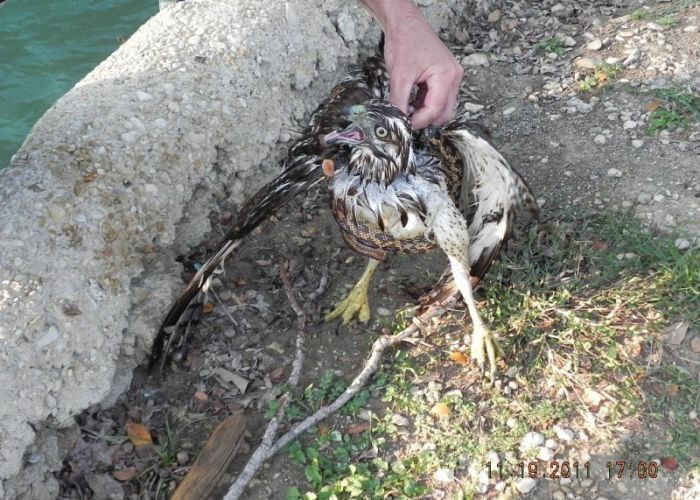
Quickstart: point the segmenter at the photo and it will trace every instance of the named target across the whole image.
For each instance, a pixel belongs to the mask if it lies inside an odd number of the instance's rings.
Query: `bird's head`
[[[386,185],[390,183],[400,174],[411,172],[415,169],[412,154],[412,129],[408,118],[395,106],[385,101],[372,100],[360,105],[349,106],[343,110],[341,118],[346,127],[326,134],[322,137],[323,144],[345,144],[350,150],[349,170],[365,179]]]

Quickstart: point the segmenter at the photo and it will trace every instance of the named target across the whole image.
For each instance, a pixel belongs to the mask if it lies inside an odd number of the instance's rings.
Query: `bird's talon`
[[[354,288],[345,299],[340,302],[335,309],[325,316],[325,321],[329,322],[339,318],[341,318],[343,324],[346,325],[353,321],[356,317],[358,322],[367,322],[371,317],[371,312],[367,295],[367,291]]]

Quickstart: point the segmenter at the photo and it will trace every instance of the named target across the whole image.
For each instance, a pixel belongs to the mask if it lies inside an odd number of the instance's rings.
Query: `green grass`
[[[591,91],[595,88],[602,88],[606,86],[620,74],[623,68],[621,64],[616,64],[602,63],[597,65],[593,73],[585,75],[578,82],[579,90],[583,92]]]
[[[466,313],[455,312],[432,327],[433,333],[411,350],[396,350],[349,413],[332,420],[289,448],[289,457],[303,470],[306,481],[289,490],[289,497],[310,499],[402,497],[414,499],[441,488],[454,498],[470,498],[484,491],[479,479],[485,475],[488,454],[497,452],[505,470],[517,471],[522,460],[536,460],[537,451],[519,453],[518,446],[526,432],[539,431],[552,438],[556,424],[584,432],[599,446],[611,445],[621,455],[621,436],[636,423],[654,422],[666,432],[660,452],[700,471],[700,429],[688,413],[699,410],[700,385],[694,378],[668,363],[652,363],[661,349],[660,332],[672,321],[683,319],[697,323],[700,318],[700,257],[697,251],[680,252],[670,239],[650,232],[630,217],[618,215],[581,218],[563,216],[543,224],[512,242],[511,249],[494,268],[480,300],[481,315],[499,335],[507,357],[495,384],[489,386],[474,367],[452,361],[454,352],[468,353],[468,341],[463,339]],[[331,397],[344,384],[328,379],[319,383],[317,396],[307,388],[302,398],[307,406]],[[440,469],[452,470],[459,481],[447,484],[436,482],[433,475]],[[370,424],[361,433],[351,432],[352,425],[363,422]]]
[[[677,19],[672,15],[666,15],[657,19],[656,22],[660,25],[666,27],[675,27],[678,23]]]
[[[693,121],[700,122],[700,95],[689,90],[680,87],[659,88],[647,93],[657,99],[661,104],[650,113],[649,122],[648,133],[652,135],[662,130],[681,128],[687,128]]]
[[[648,19],[649,15],[649,11],[644,9],[637,9],[631,13],[630,18],[633,20],[638,20],[636,21]]]
[[[537,49],[541,49],[549,53],[555,53],[559,57],[563,56],[566,50],[563,40],[558,37],[554,36],[547,39],[536,44],[535,46]]]

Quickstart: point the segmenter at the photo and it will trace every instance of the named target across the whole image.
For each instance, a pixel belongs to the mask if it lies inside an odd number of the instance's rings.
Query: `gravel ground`
[[[479,1],[473,17],[448,40],[466,69],[462,107],[493,130],[496,141],[535,189],[546,212],[551,207],[587,212],[631,211],[644,222],[675,235],[678,249],[696,251],[700,234],[700,110],[650,134],[658,109],[683,110],[664,98],[666,89],[698,95],[700,88],[700,5],[686,1],[544,1],[535,3],[505,0]],[[112,409],[88,409],[78,421],[83,432],[63,471],[63,496],[67,499],[95,492],[95,498],[139,497],[136,484],[153,491],[157,483],[168,490],[181,478],[204,441],[224,415],[243,407],[249,419],[247,446],[254,447],[265,428],[262,415],[268,403],[280,394],[279,382],[285,380],[293,352],[293,316],[279,286],[277,258],[290,258],[290,273],[301,296],[321,297],[310,309],[315,320],[336,296],[322,295],[326,288],[338,294],[338,282],[350,286],[365,263],[343,247],[322,193],[312,193],[302,202],[281,211],[243,246],[216,287],[225,306],[216,306],[192,340],[182,371],[174,371],[162,385],[138,372],[131,388]],[[526,479],[515,482],[516,489],[531,498],[573,498],[621,499],[649,496],[664,498],[700,498],[700,485],[676,474],[655,482],[588,480],[538,482]],[[314,323],[309,332],[315,346],[309,353],[301,386],[317,380],[328,368],[347,378],[355,374],[372,340],[354,327],[328,335],[328,326]],[[376,286],[383,303],[374,315],[389,317],[401,306],[412,301],[445,265],[442,256],[435,254],[425,261],[425,270],[416,276],[414,262],[400,257],[383,266]],[[108,444],[88,439],[95,434],[119,434],[130,419],[162,430],[166,413],[175,412],[181,422],[175,437],[179,451],[168,468],[154,464],[159,448],[135,450],[129,442]],[[524,436],[519,452],[536,449],[544,461],[576,441],[580,461],[589,458],[598,468],[613,457],[608,449],[584,446],[590,435],[561,426],[554,441],[534,432]],[[286,486],[303,476],[285,457],[276,457],[251,484],[250,498],[283,498]],[[214,234],[195,251],[206,251],[226,229],[231,213],[225,213],[213,220]],[[484,493],[495,498],[506,484],[486,482]],[[245,449],[232,468],[239,471],[246,459]],[[114,468],[133,472],[132,477],[114,476]],[[644,436],[637,445],[643,450],[651,438]],[[138,470],[140,481],[131,481]]]

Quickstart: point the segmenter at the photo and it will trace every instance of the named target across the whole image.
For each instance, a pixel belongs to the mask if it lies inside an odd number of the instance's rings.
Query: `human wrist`
[[[412,0],[361,0],[362,3],[382,26],[386,34],[390,36],[394,33],[413,25],[417,23],[428,24],[421,12]]]

